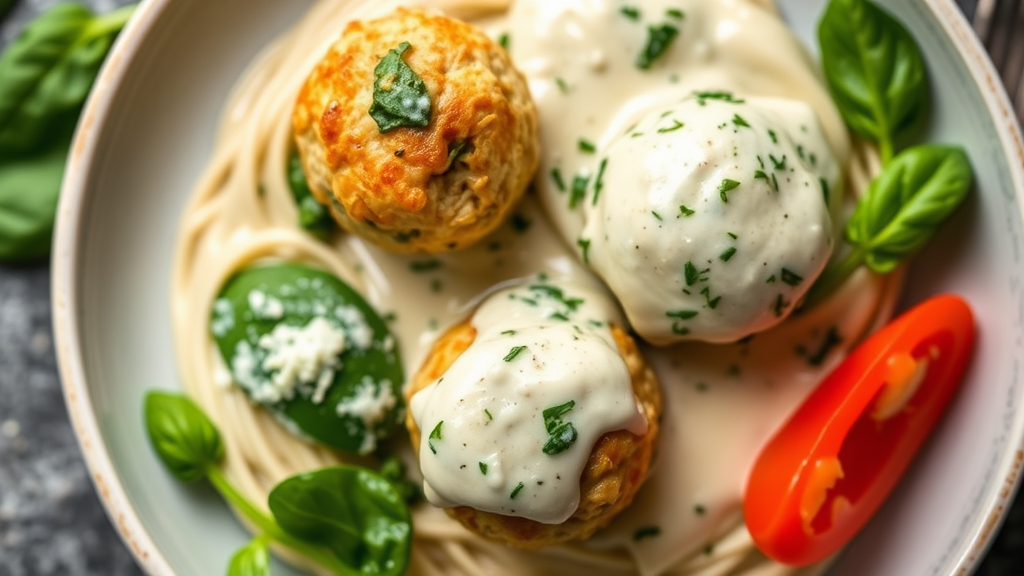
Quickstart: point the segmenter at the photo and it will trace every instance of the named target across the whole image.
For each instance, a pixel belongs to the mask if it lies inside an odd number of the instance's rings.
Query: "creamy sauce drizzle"
[[[467,506],[491,512],[522,517],[548,524],[565,522],[575,511],[580,499],[579,479],[596,440],[607,432],[624,429],[641,436],[646,430],[646,420],[633,393],[630,375],[608,327],[610,322],[620,322],[613,302],[604,292],[539,281],[491,295],[474,314],[471,323],[477,332],[473,343],[438,380],[413,396],[410,407],[423,436],[418,450],[427,499],[436,506]]]

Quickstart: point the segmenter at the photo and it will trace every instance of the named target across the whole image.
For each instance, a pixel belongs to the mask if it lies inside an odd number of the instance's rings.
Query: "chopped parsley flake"
[[[735,247],[729,247],[719,255],[719,259],[724,262],[728,262],[735,254],[737,250]]]
[[[688,217],[694,214],[695,211],[686,206],[681,204],[679,207],[680,211],[680,216],[677,216],[677,218],[681,216],[684,217]]]
[[[700,274],[699,270],[696,267],[691,261],[687,261],[684,265],[684,278],[687,286],[691,286],[699,280]]]
[[[578,433],[571,422],[563,422],[562,418],[575,407],[575,401],[571,400],[565,403],[545,409],[542,414],[549,438],[541,450],[548,455],[554,455],[564,451],[571,447],[578,437]]]
[[[417,273],[431,271],[441,268],[442,264],[440,260],[434,259],[430,259],[428,260],[423,260],[410,262],[409,265],[410,270]]]
[[[483,475],[487,475],[488,467],[487,463],[481,461],[477,463],[480,471]]]
[[[685,13],[679,9],[674,8],[666,10],[666,15],[671,18],[675,18],[676,19],[681,20],[685,17]]]
[[[740,182],[730,179],[724,179],[719,185],[718,189],[720,193],[720,197],[723,203],[728,203],[728,198],[727,193],[732,190],[736,188],[740,185]]]
[[[711,296],[710,288],[706,287],[700,292],[705,298],[707,306],[711,309],[715,309],[721,300],[721,296],[713,298]]]
[[[493,416],[488,409],[485,408],[484,411],[485,414],[489,422],[493,420]]]
[[[442,432],[443,420],[438,422],[434,428],[429,435],[428,440],[428,446],[432,453],[435,454],[437,453],[436,449],[434,445],[430,440],[442,440]]]
[[[749,128],[750,126],[745,119],[738,114],[734,114],[732,121],[733,125],[737,127],[745,127]]]
[[[781,159],[776,159],[773,154],[769,154],[769,157],[773,165],[776,170],[786,170],[786,157],[784,154]]]
[[[642,540],[646,538],[650,538],[660,536],[661,532],[660,528],[656,526],[649,526],[647,527],[642,527],[636,530],[633,536],[633,541],[638,541]]]
[[[671,126],[663,127],[658,129],[656,133],[666,133],[673,132],[679,129],[684,127],[684,123],[680,122],[679,120],[673,119],[673,125]]]
[[[603,180],[608,161],[608,157],[604,157],[600,162],[595,182],[594,194],[592,202],[592,205],[596,206],[600,194],[603,188],[604,184]]]
[[[555,186],[560,192],[564,192],[566,190],[566,186],[562,175],[560,169],[556,167],[551,170],[550,174]]]
[[[582,174],[577,174],[573,180],[569,202],[569,208],[574,209],[586,196],[590,178],[586,175]]]
[[[723,91],[701,91],[693,93],[698,103],[701,106],[706,106],[706,100],[718,100],[729,103],[740,104],[744,103],[745,100],[735,98],[731,92]]]
[[[510,349],[509,353],[502,359],[506,362],[511,362],[520,354],[528,348],[524,344],[519,346],[515,346]]]
[[[645,46],[637,57],[635,63],[637,67],[643,70],[649,70],[654,62],[666,52],[680,31],[675,25],[668,23],[655,26],[648,26],[648,38]]]
[[[655,211],[651,211],[651,213],[656,220],[661,221],[663,220],[659,213]]]
[[[522,490],[525,487],[523,482],[519,482],[515,488],[513,490],[510,495],[510,499],[514,500]]]
[[[560,77],[556,77],[555,81],[560,91],[564,94],[569,92],[569,87],[565,80]]]
[[[777,135],[774,130],[768,129],[768,134],[770,138],[773,143],[778,143]]]
[[[830,200],[830,192],[828,182],[823,176],[821,179],[820,177],[820,182],[825,203],[828,204]]]
[[[592,153],[596,152],[596,146],[590,141],[583,138],[578,139],[578,148],[581,152],[588,153]]]
[[[508,50],[510,46],[510,35],[507,33],[503,33],[499,36],[498,41],[499,45],[506,50]]]
[[[589,248],[592,240],[588,239],[581,238],[577,240],[577,245],[581,251],[581,255],[582,259],[585,264],[589,264]]]
[[[691,319],[697,316],[700,313],[696,310],[680,310],[676,311],[667,311],[665,315],[670,318],[676,318],[684,320]]]
[[[781,278],[782,282],[794,287],[799,285],[803,281],[803,277],[791,271],[786,268],[781,268]]]
[[[627,18],[634,21],[639,21],[641,14],[639,8],[632,6],[624,6],[620,9],[620,13]]]

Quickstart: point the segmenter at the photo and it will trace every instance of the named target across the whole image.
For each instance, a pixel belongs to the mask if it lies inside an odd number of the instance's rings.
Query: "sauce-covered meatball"
[[[588,248],[585,258],[618,297],[635,332],[652,343],[665,344],[681,340],[729,342],[775,326],[788,316],[826,265],[834,246],[831,210],[839,205],[839,169],[812,108],[799,101],[764,98],[745,98],[722,92],[705,92],[689,97],[677,104],[653,110],[608,146],[598,177],[600,196],[583,204],[585,223],[582,233]]]
[[[646,475],[659,429],[661,394],[656,380],[631,337],[608,319],[616,319],[613,305],[601,291],[538,283],[498,292],[485,300],[470,320],[454,327],[441,337],[412,383],[407,421],[424,477],[424,491],[430,503],[445,507],[449,514],[480,535],[518,547],[530,549],[589,537],[630,503]]]
[[[368,22],[353,21],[312,72],[299,93],[292,119],[296,142],[311,189],[345,229],[390,250],[405,252],[440,252],[466,247],[497,227],[527,187],[538,161],[536,112],[525,81],[514,68],[506,51],[481,31],[461,21],[419,10],[401,9],[386,17]]]

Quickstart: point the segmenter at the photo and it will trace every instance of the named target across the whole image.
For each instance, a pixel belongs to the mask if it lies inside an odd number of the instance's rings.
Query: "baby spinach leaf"
[[[404,378],[396,341],[377,312],[353,289],[329,272],[301,264],[278,263],[257,266],[240,271],[224,285],[212,311],[210,328],[219,350],[235,381],[252,400],[263,405],[277,417],[304,435],[330,447],[353,452],[368,453],[376,447],[377,440],[388,436],[402,423],[404,409],[401,390]],[[339,330],[345,337],[336,356],[325,359],[334,365],[320,363],[318,373],[302,375],[303,370],[295,370],[293,378],[287,377],[288,365],[276,368],[270,359],[286,334],[295,339],[306,337],[294,331],[314,327],[314,321],[321,327],[326,323],[334,336]],[[290,382],[290,389],[281,382]]]
[[[161,392],[150,392],[146,395],[144,411],[146,428],[151,442],[160,459],[175,477],[184,482],[192,482],[206,477],[210,468],[218,463],[224,457],[224,449],[218,430],[205,414],[186,396]]]
[[[256,537],[245,546],[239,549],[230,560],[227,576],[270,576],[268,544],[263,537]]]
[[[385,133],[400,127],[424,127],[429,124],[431,116],[431,99],[424,81],[402,60],[402,54],[412,46],[407,42],[402,42],[398,47],[389,51],[374,69],[374,77],[373,102],[368,112],[376,122],[381,133]]]
[[[863,252],[865,265],[878,273],[887,273],[930,240],[937,229],[963,201],[972,183],[972,173],[969,161],[963,150],[957,147],[938,145],[921,145],[905,150],[884,167],[858,204],[846,227],[846,236],[856,252]]]
[[[297,151],[293,151],[288,161],[287,179],[290,190],[297,206],[300,226],[311,234],[322,240],[326,240],[332,235],[336,228],[335,223],[327,207],[319,203],[312,194],[299,156]]]
[[[893,157],[895,141],[907,135],[922,119],[928,102],[928,91],[925,65],[920,51],[914,39],[902,25],[885,11],[868,0],[831,0],[819,25],[818,34],[824,72],[830,91],[845,121],[854,131],[879,144],[884,162]]]
[[[280,527],[294,537],[326,547],[355,574],[397,576],[404,573],[408,565],[412,541],[412,527],[409,511],[404,500],[389,481],[365,469],[348,466],[339,466],[293,476],[278,484],[271,492],[268,499],[269,508]]]
[[[4,17],[14,4],[14,0],[0,0],[0,18]]]

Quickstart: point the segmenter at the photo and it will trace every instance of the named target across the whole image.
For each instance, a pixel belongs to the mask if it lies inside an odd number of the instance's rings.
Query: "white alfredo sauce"
[[[663,344],[684,340],[735,341],[779,324],[787,317],[827,263],[833,246],[831,218],[826,200],[837,187],[839,171],[812,109],[800,101],[772,98],[739,98],[728,92],[702,92],[669,106],[655,109],[608,145],[591,198],[581,204],[586,219],[580,242],[586,246],[584,257],[617,295],[635,331],[650,343]]]
[[[434,506],[461,506],[553,524],[563,522],[573,515],[580,501],[580,477],[597,438],[608,432],[624,429],[641,436],[647,429],[647,421],[632,389],[631,378],[610,331],[608,322],[619,322],[614,305],[605,294],[576,285],[538,281],[490,295],[470,319],[477,336],[440,379],[413,395],[409,407],[422,436],[418,449],[426,497]]]

